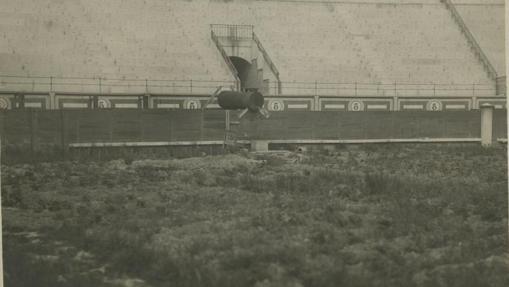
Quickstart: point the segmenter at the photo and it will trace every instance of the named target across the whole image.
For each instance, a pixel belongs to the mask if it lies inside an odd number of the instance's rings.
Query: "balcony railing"
[[[241,25],[219,24],[211,24],[211,29],[214,34],[218,37],[226,37],[232,40],[248,39],[252,38],[253,29],[253,25]]]

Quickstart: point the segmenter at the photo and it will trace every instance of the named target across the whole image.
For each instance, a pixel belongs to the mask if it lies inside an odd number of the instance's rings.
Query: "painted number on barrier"
[[[437,101],[429,101],[427,105],[427,110],[432,111],[440,111],[442,110],[442,106],[441,102]]]
[[[10,105],[9,99],[5,97],[0,97],[0,109],[8,109]]]
[[[111,106],[111,104],[109,100],[107,99],[99,99],[98,102],[98,107],[101,108],[110,108]]]
[[[353,101],[349,103],[349,110],[354,111],[363,111],[364,109],[364,103],[360,101]]]
[[[186,109],[192,109],[190,110],[199,109],[200,107],[200,102],[197,100],[186,100],[184,105]]]
[[[271,111],[283,111],[284,109],[284,105],[282,101],[277,100],[273,100],[269,102],[269,107]]]

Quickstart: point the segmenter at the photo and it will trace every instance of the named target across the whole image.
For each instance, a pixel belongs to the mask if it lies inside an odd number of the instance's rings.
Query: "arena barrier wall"
[[[350,139],[354,140],[397,139],[474,139],[480,137],[480,123],[481,111],[443,111],[439,112],[411,111],[388,112],[384,111],[358,113],[354,112],[301,112],[273,113],[269,119],[261,121],[241,121],[241,130],[249,139],[285,139],[289,140],[300,139]],[[506,111],[494,111],[493,122],[493,139],[507,137],[507,128]]]
[[[142,142],[146,143],[165,142],[187,142],[190,146],[194,142],[207,142],[222,143],[225,139],[225,111],[219,110],[191,111],[143,110],[12,110],[0,112],[0,128],[3,145],[26,146],[33,150],[38,150],[48,146],[56,146],[64,149],[73,144],[88,143],[122,143]],[[457,141],[463,139],[470,141],[479,140],[481,133],[481,112],[477,110],[470,111],[440,111],[436,112],[416,111],[400,111],[396,112],[382,111],[350,112],[314,112],[308,111],[277,113],[272,113],[269,119],[260,119],[251,114],[243,118],[237,125],[233,125],[230,135],[236,140],[331,140],[432,139]],[[493,139],[507,138],[507,114],[505,110],[494,110],[493,119]],[[235,121],[235,113],[231,114],[232,121]]]
[[[506,97],[502,95],[494,96],[494,89],[488,92],[472,85],[468,90],[459,86],[450,86],[437,88],[432,85],[416,88],[410,85],[396,85],[394,90],[377,89],[377,85],[361,87],[351,86],[332,91],[338,94],[320,94],[321,90],[305,90],[305,94],[295,94],[280,96],[265,96],[265,106],[270,111],[276,112],[299,111],[397,111],[401,110],[424,111],[456,110],[460,111],[478,109],[483,104],[488,103],[494,105],[495,109],[507,109]],[[35,92],[25,93],[6,92],[0,91],[0,110],[32,109],[39,110],[48,110],[105,109],[124,110],[133,109],[184,110],[199,109],[206,105],[210,95],[217,87],[210,86],[214,89],[208,94],[120,94]],[[208,104],[207,110],[219,109],[218,104]]]

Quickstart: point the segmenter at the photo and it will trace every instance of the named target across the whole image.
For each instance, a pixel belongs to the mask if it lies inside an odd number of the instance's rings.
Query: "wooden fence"
[[[39,150],[48,145],[66,148],[71,144],[79,143],[165,142],[194,141],[223,141],[225,136],[225,112],[221,110],[104,110],[30,110],[10,110],[0,112],[0,130],[3,145],[29,146],[31,150]],[[469,111],[441,111],[437,112],[415,111],[369,111],[360,113],[356,112],[315,112],[311,111],[272,113],[270,119],[262,119],[249,115],[243,118],[238,125],[233,127],[233,133],[238,139],[287,140],[309,139],[322,140],[334,139],[341,140],[404,139],[480,139],[481,113],[478,109]],[[493,139],[507,138],[507,110],[495,110],[493,116]],[[235,118],[234,112],[231,119]]]

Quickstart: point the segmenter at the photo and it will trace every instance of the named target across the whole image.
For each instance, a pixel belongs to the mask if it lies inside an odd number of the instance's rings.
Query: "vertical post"
[[[491,146],[492,142],[492,135],[493,113],[493,109],[494,109],[493,105],[489,104],[484,104],[482,105],[481,106],[481,142],[482,146],[487,147]]]
[[[225,110],[225,131],[224,135],[223,148],[225,148],[228,143],[229,145],[230,137],[230,112],[229,110]]]
[[[56,101],[55,92],[50,92],[49,95],[49,107],[47,104],[47,108],[50,109],[58,109],[58,107],[56,103]]]
[[[313,111],[321,111],[320,100],[319,102],[319,97],[315,95],[314,98]]]
[[[1,175],[1,153],[2,149],[1,138],[0,136],[0,270],[4,270],[3,267],[3,244],[2,240],[3,236],[2,231],[3,227],[2,226],[1,213],[2,215],[1,205],[2,207],[1,200]],[[3,272],[0,272],[0,287],[2,287],[4,286],[3,281]]]
[[[60,120],[60,125],[61,139],[61,143],[62,154],[64,158],[66,154],[66,145],[65,138],[66,140],[65,128],[65,124],[64,119],[65,121],[64,114],[64,110],[62,109],[59,110]]]
[[[34,111],[32,110],[28,110],[29,112],[29,119],[30,137],[30,152],[32,160],[34,159],[34,142],[35,138],[34,131],[34,122],[35,122],[33,117]]]
[[[230,112],[229,110],[225,110],[225,129],[228,133],[230,130]]]
[[[147,109],[151,108],[150,103],[150,99],[149,101],[150,94],[146,93],[143,97],[143,101],[142,104],[143,109]]]

